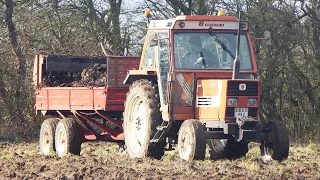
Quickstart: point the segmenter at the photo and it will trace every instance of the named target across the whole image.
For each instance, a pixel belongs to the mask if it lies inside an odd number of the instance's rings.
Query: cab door
[[[158,57],[157,55],[158,63],[158,71],[159,73],[157,75],[159,92],[161,105],[161,109],[163,120],[168,120],[170,119],[169,115],[168,106],[168,97],[167,99],[168,91],[168,75],[170,70],[169,57],[169,46],[168,33],[166,32],[160,32],[157,34],[158,42],[157,51]]]

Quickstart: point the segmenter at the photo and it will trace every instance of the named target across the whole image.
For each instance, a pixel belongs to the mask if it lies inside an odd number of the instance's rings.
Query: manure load
[[[40,86],[45,87],[70,87],[101,86],[106,86],[107,74],[107,57],[97,57],[75,56],[48,55],[47,56],[43,56],[38,60],[42,62],[42,74],[43,80]]]
[[[93,86],[97,86],[97,87],[106,85],[107,75],[107,64],[104,64],[96,63],[82,70],[82,72],[71,72],[57,71],[49,72],[45,73],[43,84],[46,87],[78,87]]]

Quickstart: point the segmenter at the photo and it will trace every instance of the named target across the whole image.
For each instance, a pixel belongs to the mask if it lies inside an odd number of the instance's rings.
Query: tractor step
[[[151,139],[150,141],[151,143],[155,143],[159,142],[159,139]]]
[[[156,128],[158,131],[162,131],[168,128],[168,126],[159,126]]]
[[[150,139],[151,144],[152,143],[156,143],[159,142],[163,140],[165,136],[167,131],[171,124],[169,121],[163,121],[160,127],[159,125],[156,129],[158,130],[157,131],[152,139]]]

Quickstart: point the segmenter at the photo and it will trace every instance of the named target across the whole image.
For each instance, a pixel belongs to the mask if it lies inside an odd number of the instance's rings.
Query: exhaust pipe
[[[240,66],[239,55],[240,42],[241,24],[241,7],[240,0],[237,1],[238,17],[238,23],[239,23],[237,35],[237,41],[236,56],[233,64],[233,68],[232,79],[238,79],[239,77]]]

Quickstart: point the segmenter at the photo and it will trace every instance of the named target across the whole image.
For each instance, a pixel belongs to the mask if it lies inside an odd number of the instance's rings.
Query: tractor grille
[[[197,97],[197,107],[211,107],[212,105],[212,97]]]
[[[226,117],[234,117],[234,112],[235,108],[233,107],[228,107],[226,110]],[[253,117],[257,117],[257,108],[249,108],[248,111],[248,116]]]
[[[246,82],[232,81],[228,81],[227,97],[228,96],[258,96],[258,82]],[[241,91],[240,89],[239,91],[239,85],[242,84],[246,84],[246,90]]]

